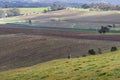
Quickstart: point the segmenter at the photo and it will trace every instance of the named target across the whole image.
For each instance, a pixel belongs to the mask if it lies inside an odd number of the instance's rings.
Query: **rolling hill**
[[[118,51],[116,52],[108,53],[99,55],[86,57],[80,58],[67,59],[63,59],[55,60],[47,62],[30,67],[29,67],[18,69],[2,72],[0,72],[0,79],[3,80],[120,80],[120,62],[119,64],[120,58],[120,51]]]
[[[41,29],[23,28],[4,28],[0,27],[0,67],[0,71],[4,71],[12,69],[24,67],[31,66],[44,62],[56,59],[66,58],[68,55],[69,52],[71,54],[73,58],[76,57],[80,57],[85,55],[85,56],[89,55],[88,52],[89,49],[94,49],[98,55],[98,48],[101,48],[102,52],[104,52],[109,51],[111,47],[116,46],[116,47],[120,47],[120,39],[119,35],[107,35],[91,34],[73,31],[52,30]]]

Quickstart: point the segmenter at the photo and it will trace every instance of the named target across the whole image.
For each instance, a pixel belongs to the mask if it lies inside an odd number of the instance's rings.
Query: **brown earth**
[[[88,33],[90,34],[86,33],[83,33],[74,31],[70,31],[56,30],[48,30],[42,29],[28,28],[14,28],[16,27],[12,28],[4,27],[0,27],[0,33],[9,33],[7,34],[12,33],[12,34],[21,33],[35,35],[41,35],[54,36],[67,37],[74,38],[83,39],[98,40],[103,40],[116,41],[120,41],[120,35],[110,35],[100,34],[96,34]]]
[[[87,34],[78,32],[68,31],[47,30],[36,29],[20,28],[9,28],[1,27],[0,30],[1,35],[0,36],[0,71],[6,70],[23,67],[30,66],[43,62],[55,59],[62,58],[67,58],[68,54],[71,53],[72,57],[79,57],[84,55],[88,55],[88,50],[92,48],[96,50],[97,53],[98,49],[99,48],[101,48],[103,50],[101,51],[110,50],[111,47],[114,46],[120,47],[120,41],[119,43],[120,37],[120,35],[99,35]],[[59,37],[56,36],[61,36]]]
[[[120,27],[120,12],[118,11],[82,11],[67,9],[64,10],[56,11],[46,13],[42,13],[38,15],[22,16],[19,17],[19,18],[27,20],[31,19],[34,22],[31,22],[35,25],[50,27],[66,27],[73,28],[71,27],[80,28],[91,28],[91,27],[96,29],[97,26],[97,28],[100,27],[102,25],[117,24],[119,25],[116,27]],[[25,24],[27,23],[22,23]]]

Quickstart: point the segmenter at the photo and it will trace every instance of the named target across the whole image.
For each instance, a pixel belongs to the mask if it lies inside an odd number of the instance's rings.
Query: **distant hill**
[[[9,7],[39,7],[43,6],[41,7],[48,6],[49,6],[56,2],[57,3],[61,3],[67,6],[74,6],[74,7],[78,6],[82,4],[89,3],[100,3],[100,2],[104,3],[119,4],[120,4],[120,0],[47,0],[49,1],[43,0],[28,0],[30,1],[26,0],[20,0],[22,1],[18,0],[3,0],[5,1],[1,0],[0,1],[0,7],[4,7],[5,4],[9,5]]]
[[[49,3],[59,1],[60,2],[73,3],[87,3],[100,2],[108,3],[115,4],[120,4],[120,0],[50,0],[46,2],[46,0],[31,0],[31,2],[42,2]],[[26,1],[28,0],[23,0]]]

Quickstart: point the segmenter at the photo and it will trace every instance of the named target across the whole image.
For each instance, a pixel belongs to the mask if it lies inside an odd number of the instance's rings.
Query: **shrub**
[[[68,59],[72,58],[71,57],[71,54],[68,54]]]
[[[95,49],[92,49],[88,50],[88,53],[91,55],[95,55],[97,53],[93,50]]]
[[[111,52],[116,51],[117,51],[117,47],[111,47]]]

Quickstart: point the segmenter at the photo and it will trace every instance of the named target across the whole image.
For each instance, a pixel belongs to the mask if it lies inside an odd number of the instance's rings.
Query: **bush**
[[[95,49],[92,49],[88,50],[88,53],[91,55],[95,55],[97,53],[93,50]]]
[[[117,51],[117,47],[111,47],[111,52],[116,51]]]

